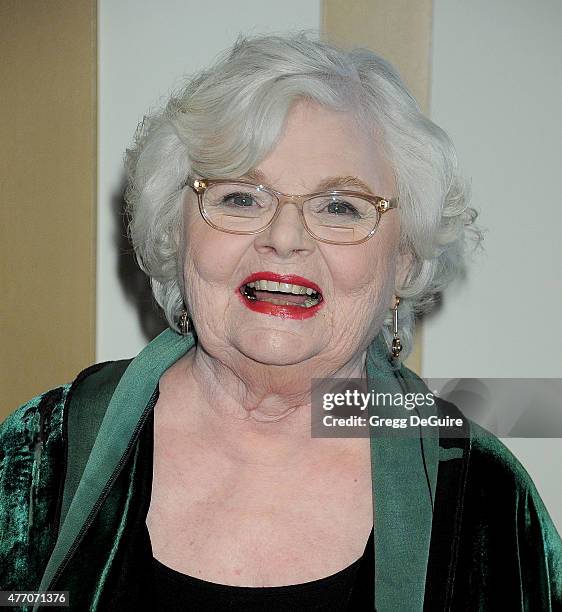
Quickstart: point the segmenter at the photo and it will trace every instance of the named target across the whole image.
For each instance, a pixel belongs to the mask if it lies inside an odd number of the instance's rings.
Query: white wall
[[[434,0],[434,19],[431,106],[431,117],[452,136],[467,175],[473,180],[473,205],[481,211],[480,223],[487,228],[484,254],[476,259],[466,283],[447,293],[440,313],[425,322],[422,360],[424,377],[560,378],[562,374],[562,290],[561,275],[562,181],[562,124],[560,111],[562,100],[562,3],[558,0],[470,0]],[[562,533],[562,440],[504,439],[530,473]]]
[[[431,117],[452,136],[468,176],[472,178],[474,206],[481,211],[481,222],[487,229],[484,255],[476,259],[467,283],[448,295],[438,316],[426,322],[424,330],[423,374],[427,376],[534,377],[560,377],[562,373],[562,301],[560,229],[562,225],[562,126],[560,109],[562,101],[562,3],[558,0],[470,0],[434,0],[434,15]]]
[[[290,29],[318,28],[320,23],[320,0],[284,0],[280,2],[266,2],[258,0],[214,0],[210,2],[186,0],[99,0],[99,92],[98,201],[97,318],[96,361],[130,357],[138,353],[158,330],[157,317],[150,317],[150,299],[144,277],[135,269],[127,243],[119,238],[123,233],[123,227],[119,220],[123,182],[122,160],[125,149],[130,144],[137,124],[150,107],[165,99],[167,92],[178,85],[182,76],[205,66],[221,51],[232,43],[240,32],[284,31]]]

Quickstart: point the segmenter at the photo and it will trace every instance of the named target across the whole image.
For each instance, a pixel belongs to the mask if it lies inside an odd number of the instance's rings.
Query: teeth
[[[277,305],[286,306],[296,306],[300,307],[309,308],[319,303],[319,299],[314,299],[308,298],[302,305],[292,303],[282,299],[271,298],[267,298],[263,300],[261,300],[269,303]]]
[[[253,291],[266,291],[286,293],[296,295],[307,295],[306,300],[300,305],[284,300],[281,295],[279,298],[266,298],[262,300],[273,304],[285,306],[299,306],[303,308],[309,308],[318,304],[322,299],[321,295],[311,288],[299,285],[274,281],[262,280],[261,279],[246,284],[246,290],[243,292],[247,298],[253,301],[257,299]]]
[[[311,288],[299,285],[265,280],[258,280],[247,284],[247,288],[252,288],[256,290],[269,291],[275,291],[297,295],[312,295],[316,292]]]
[[[269,298],[262,298],[261,302],[263,301],[277,305],[286,306],[297,306],[305,308],[309,308],[316,305],[321,301],[321,297],[319,296],[315,298],[309,297],[301,304],[296,304],[283,299],[279,295],[279,298],[267,297]],[[246,292],[245,290],[244,294],[246,298],[252,301],[256,301],[257,300],[256,296],[251,293]],[[248,283],[248,287],[250,286]]]
[[[304,306],[308,308],[316,305],[319,301],[319,299],[313,299],[309,298],[305,300],[304,305]]]

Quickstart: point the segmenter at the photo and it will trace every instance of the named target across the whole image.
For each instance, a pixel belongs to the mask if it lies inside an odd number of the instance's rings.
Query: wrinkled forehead
[[[352,113],[332,110],[309,102],[302,102],[293,106],[285,121],[278,139],[268,154],[255,165],[240,173],[255,182],[274,187],[286,193],[296,194],[347,188],[378,195],[382,192],[391,195],[394,185],[394,174],[385,154],[382,140],[374,126],[361,124]]]

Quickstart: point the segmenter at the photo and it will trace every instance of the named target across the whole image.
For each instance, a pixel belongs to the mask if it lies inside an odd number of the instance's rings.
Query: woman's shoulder
[[[460,609],[554,610],[562,606],[562,541],[531,477],[523,465],[499,438],[473,421],[467,420],[467,437],[440,440],[440,473],[443,477],[436,501],[444,506],[437,514],[437,523],[446,525],[445,533],[450,537],[436,539],[454,542],[455,554],[454,604]],[[446,401],[439,411],[457,417],[462,413]]]
[[[7,417],[0,425],[0,460],[4,460],[8,454],[16,449],[20,452],[26,448],[33,454],[35,444],[41,443],[45,444],[49,438],[60,434],[62,423],[63,408],[71,387],[70,383],[56,387],[36,396],[20,406],[11,413]]]
[[[481,486],[497,486],[499,481],[508,483],[521,492],[536,493],[536,489],[532,479],[527,471],[518,459],[498,437],[471,419],[467,418],[458,407],[447,401],[437,398],[438,416],[453,419],[462,419],[464,426],[456,432],[451,433],[453,429],[440,427],[440,437],[444,438],[440,443],[442,447],[441,459],[446,461],[453,458],[460,458],[463,454],[467,461],[469,476],[476,471],[482,474]],[[461,439],[466,439],[466,443],[460,443]]]
[[[476,423],[471,422],[470,426],[471,430],[470,466],[472,471],[476,471],[484,483],[495,489],[499,485],[511,487],[515,494],[519,496],[528,496],[540,498],[532,478],[519,460],[505,444],[495,435]]]
[[[0,584],[7,589],[14,588],[32,590],[36,588],[43,564],[52,546],[54,531],[51,527],[56,523],[57,503],[64,452],[62,438],[63,409],[71,384],[57,387],[35,397],[21,406],[9,415],[0,426],[0,527],[2,534],[0,541]]]
[[[84,370],[71,382],[57,386],[35,396],[12,411],[0,424],[0,459],[9,447],[24,445],[29,434],[33,433],[46,435],[48,433],[52,434],[59,430],[62,423],[63,410],[72,386],[89,372],[98,368],[97,364]]]
[[[440,441],[440,462],[448,463],[453,459],[460,459],[456,471],[464,482],[464,509],[469,512],[473,511],[480,517],[495,515],[498,521],[503,520],[508,514],[527,513],[527,518],[535,520],[554,534],[553,538],[560,544],[560,552],[562,557],[562,544],[542,499],[531,476],[519,460],[500,438],[472,420],[465,417],[455,405],[445,401],[438,401],[438,411],[440,415],[455,418],[462,417],[466,425],[463,430],[463,437],[449,439],[446,434]],[[523,520],[520,525],[526,524]],[[459,475],[464,471],[464,476]]]
[[[11,412],[0,424],[0,460],[10,447],[25,445],[31,435],[45,441],[45,437],[60,434],[62,429],[64,409],[79,389],[82,399],[93,401],[97,399],[109,400],[119,379],[131,360],[121,360],[95,364],[81,371],[72,382],[55,387],[36,396],[21,405]]]
[[[531,476],[519,460],[500,439],[476,423],[471,423],[471,447],[468,477],[468,485],[473,497],[471,504],[477,499],[481,505],[481,515],[495,516],[498,522],[511,518],[515,527],[536,536],[540,534],[545,546],[556,552],[557,568],[562,587],[562,541],[537,488]]]
[[[99,363],[82,371],[73,382],[56,387],[33,398],[12,412],[0,425],[0,526],[3,536],[0,542],[0,582],[3,586],[31,590],[36,587],[59,530],[61,515],[68,503],[74,481],[78,479],[114,389],[129,361]]]
[[[14,482],[14,470],[24,469],[30,477],[44,467],[46,461],[60,462],[67,445],[69,433],[81,432],[80,436],[74,436],[75,439],[86,437],[89,431],[95,438],[96,428],[102,419],[112,394],[130,360],[97,363],[80,372],[72,382],[58,386],[38,395],[26,402],[10,413],[0,425],[0,493],[4,492],[8,480]],[[24,483],[25,479],[19,477],[19,482]]]

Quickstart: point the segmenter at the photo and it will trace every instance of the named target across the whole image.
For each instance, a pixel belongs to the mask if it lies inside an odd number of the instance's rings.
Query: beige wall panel
[[[431,34],[432,18],[432,0],[330,0],[324,0],[322,22],[323,34],[326,39],[345,48],[358,47],[368,48],[389,60],[398,70],[401,76],[427,114],[429,106]],[[417,372],[421,373],[421,329],[419,324],[416,330],[415,346],[405,364]]]
[[[2,393],[0,419],[33,395],[70,380],[94,359],[95,286],[96,60],[96,2],[92,0],[0,0],[0,104],[1,114],[0,187],[1,201],[0,236],[2,301],[0,307],[0,377]]]

